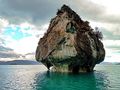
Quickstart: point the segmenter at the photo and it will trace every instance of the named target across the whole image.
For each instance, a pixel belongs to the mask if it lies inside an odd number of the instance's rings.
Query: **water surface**
[[[120,90],[120,65],[99,65],[95,67],[95,71],[92,73],[85,73],[75,74],[65,73],[47,72],[47,71],[45,67],[41,65],[5,65],[1,65],[0,68],[0,90]]]

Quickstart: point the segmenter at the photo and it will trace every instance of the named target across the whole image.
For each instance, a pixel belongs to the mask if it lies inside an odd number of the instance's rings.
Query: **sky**
[[[0,0],[0,61],[19,60],[23,59],[26,60],[34,60],[35,58],[34,56],[35,52],[39,39],[43,36],[47,29],[49,25],[50,19],[56,16],[56,14],[57,10],[64,4],[68,5],[85,21],[89,21],[92,28],[98,27],[99,29],[103,34],[104,38],[102,41],[104,45],[106,52],[105,62],[120,62],[120,12],[120,4],[119,6],[120,1],[118,0]]]

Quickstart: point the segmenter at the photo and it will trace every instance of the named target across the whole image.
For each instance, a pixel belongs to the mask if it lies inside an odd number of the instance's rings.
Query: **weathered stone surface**
[[[43,63],[48,69],[52,66],[55,71],[59,71],[76,72],[88,72],[93,71],[94,66],[99,63],[103,61],[105,56],[105,52],[104,47],[99,37],[98,33],[97,33],[89,26],[89,22],[88,21],[84,21],[71,9],[68,6],[64,5],[63,5],[59,11],[58,9],[57,16],[51,20],[49,27],[47,31],[44,35],[43,38],[41,38],[38,44],[38,46],[36,50],[36,60]]]

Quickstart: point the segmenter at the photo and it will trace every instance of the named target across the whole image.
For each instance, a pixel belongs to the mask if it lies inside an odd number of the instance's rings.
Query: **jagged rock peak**
[[[75,14],[77,13],[75,12],[68,6],[64,4],[61,8],[62,9],[58,9],[57,15],[61,15],[62,13],[67,12],[68,16],[68,18],[71,18],[75,20],[76,21],[83,22],[79,16],[80,15]]]

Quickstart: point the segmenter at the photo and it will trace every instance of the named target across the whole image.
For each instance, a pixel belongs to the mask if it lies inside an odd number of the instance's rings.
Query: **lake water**
[[[47,72],[45,67],[42,65],[12,65],[1,65],[0,68],[0,90],[120,90],[120,65],[99,65],[95,67],[95,71],[92,73],[71,74],[65,73],[59,73]]]

